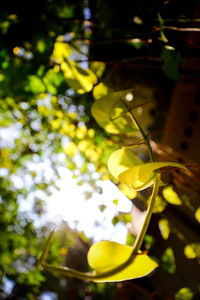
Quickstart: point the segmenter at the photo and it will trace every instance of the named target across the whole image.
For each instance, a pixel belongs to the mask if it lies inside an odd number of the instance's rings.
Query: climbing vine
[[[157,268],[158,264],[145,253],[140,250],[143,241],[149,224],[160,185],[164,185],[160,177],[161,177],[159,170],[165,167],[173,167],[182,169],[186,171],[188,169],[181,164],[173,162],[156,162],[153,153],[149,138],[145,133],[141,125],[137,120],[134,114],[135,107],[132,104],[133,95],[131,90],[127,91],[115,92],[102,97],[96,100],[93,105],[91,111],[98,124],[107,131],[112,133],[131,132],[132,130],[141,134],[142,138],[137,144],[126,146],[113,152],[109,158],[108,163],[108,168],[111,174],[122,183],[128,185],[133,191],[140,191],[152,187],[152,192],[143,224],[139,233],[137,236],[133,247],[110,241],[103,241],[93,244],[88,252],[88,264],[94,270],[90,273],[84,273],[67,267],[57,266],[59,267],[52,266],[46,263],[46,259],[50,243],[54,231],[52,231],[47,241],[40,259],[40,265],[47,270],[71,277],[98,282],[109,282],[120,281],[142,277],[147,275]],[[142,144],[146,144],[151,162],[144,163],[132,152],[132,148],[138,147]]]

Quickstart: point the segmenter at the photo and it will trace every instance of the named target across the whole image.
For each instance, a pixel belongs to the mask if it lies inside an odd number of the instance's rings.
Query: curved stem
[[[146,135],[143,129],[133,114],[129,111],[128,112],[128,113],[132,119],[135,124],[136,122],[136,124],[138,127],[142,135],[144,140],[146,143],[148,150],[150,158],[152,162],[155,162],[154,154],[153,153],[150,143],[148,136]]]
[[[137,252],[140,248],[142,243],[147,229],[149,224],[153,209],[155,203],[156,197],[158,193],[160,181],[160,175],[155,171],[157,173],[156,175],[156,179],[155,179],[152,193],[149,205],[147,211],[145,219],[141,230],[135,241],[134,248],[137,254]],[[150,142],[148,135],[146,135],[142,127],[139,123],[134,115],[131,111],[128,111],[129,114],[138,127],[141,133],[143,138],[146,143],[149,155],[152,162],[155,162],[155,159]]]
[[[137,237],[135,241],[134,248],[135,250],[136,248],[136,253],[140,248],[144,238],[146,232],[150,221],[153,210],[154,204],[155,204],[156,196],[157,196],[160,184],[160,176],[158,173],[156,176],[156,180],[155,180],[151,197],[150,201],[145,218],[142,228],[139,235]]]

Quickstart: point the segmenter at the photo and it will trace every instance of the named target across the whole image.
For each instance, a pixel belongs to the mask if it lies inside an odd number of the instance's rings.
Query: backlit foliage
[[[148,113],[156,110],[155,99],[155,89],[146,87],[145,79],[138,73],[137,64],[145,68],[160,70],[158,84],[161,77],[167,86],[172,84],[172,80],[179,81],[183,71],[184,55],[191,56],[197,44],[186,35],[164,28],[169,25],[181,26],[190,23],[185,17],[191,16],[191,9],[185,9],[185,4],[175,8],[173,3],[155,5],[152,1],[138,6],[136,2],[132,2],[134,9],[130,9],[128,2],[122,6],[116,2],[102,1],[60,0],[58,1],[23,1],[19,2],[2,1],[0,13],[0,190],[0,257],[1,297],[6,298],[5,290],[7,279],[15,285],[9,297],[25,299],[37,299],[45,291],[53,289],[62,298],[70,284],[63,283],[54,273],[42,272],[37,265],[41,249],[45,248],[44,241],[52,227],[51,221],[45,225],[37,228],[34,220],[41,217],[45,211],[45,200],[57,186],[60,166],[70,169],[78,184],[89,183],[91,189],[86,195],[86,199],[90,198],[94,192],[102,193],[96,181],[97,176],[101,180],[111,179],[128,198],[133,200],[138,198],[144,202],[144,207],[149,206],[152,200],[149,194],[156,178],[164,166],[185,168],[179,164],[152,162],[142,164],[148,160],[145,140],[138,125],[131,117],[131,111],[148,134],[153,123],[159,119],[156,115]],[[155,204],[151,209],[156,215],[157,236],[146,235],[141,250],[151,251],[159,238],[165,245],[158,258],[160,269],[164,269],[168,274],[178,275],[177,254],[169,244],[175,235],[182,246],[182,253],[186,261],[199,263],[199,240],[188,236],[184,227],[169,218],[167,212],[173,207],[181,210],[184,205],[192,215],[195,225],[200,223],[200,205],[192,206],[190,197],[179,194],[172,184],[164,186],[163,182],[159,181],[161,193],[154,197]],[[145,252],[136,251],[124,269],[119,265],[127,260],[135,244],[136,238],[135,234],[129,232],[127,238],[127,246],[112,243],[108,241],[95,244],[90,248],[88,256],[89,266],[93,268],[90,279],[96,281],[118,281],[146,276],[159,264]],[[48,263],[56,266],[66,263],[65,258],[71,246],[79,249],[80,240],[85,241],[84,247],[88,248],[91,243],[82,233],[72,233],[65,223],[61,230],[56,232],[48,256]],[[85,290],[77,289],[80,297],[90,289],[111,298],[108,284],[95,285],[92,281]],[[112,220],[113,226],[119,223],[131,225],[134,220],[130,214],[119,213]],[[192,299],[193,291],[186,285],[175,293],[175,299]],[[21,212],[21,202],[30,205],[30,213]],[[115,274],[101,275],[102,271],[120,267]],[[88,8],[86,4],[90,6],[91,19],[86,13]],[[121,69],[122,65],[126,67],[125,76]],[[86,272],[88,267],[86,260],[83,259]],[[127,67],[134,65],[130,73]],[[117,254],[111,257],[109,250]],[[132,73],[140,79],[132,78]],[[103,213],[105,207],[99,206]],[[92,278],[100,273],[99,278]],[[117,205],[117,199],[112,201]]]
[[[132,112],[134,107],[128,109],[128,105],[124,105],[123,109],[117,117],[119,117],[119,125],[117,128],[120,134],[120,121],[121,115],[125,120],[126,114],[130,115],[134,130],[139,131],[143,138],[142,142],[147,145],[148,151],[152,161],[151,163],[144,163],[128,149],[125,148],[119,149],[112,153],[108,160],[108,169],[115,178],[128,186],[134,191],[139,191],[147,188],[153,185],[153,189],[148,208],[143,224],[132,247],[108,241],[99,242],[91,246],[88,253],[88,264],[94,271],[91,273],[85,273],[66,267],[55,267],[46,263],[46,258],[48,251],[50,242],[53,232],[49,236],[40,260],[40,264],[45,268],[53,272],[68,276],[86,280],[91,280],[95,282],[109,282],[120,281],[142,277],[148,274],[157,267],[157,264],[147,255],[140,252],[140,248],[146,233],[158,194],[159,187],[163,184],[161,180],[158,170],[164,167],[175,167],[187,170],[187,168],[180,164],[171,162],[155,162],[151,146],[148,138]],[[106,122],[99,124],[109,132],[111,127],[107,128],[107,124],[112,124],[113,115],[111,111],[120,106],[117,103],[121,103],[123,98],[127,99],[127,95],[131,95],[129,90],[112,94],[110,99],[109,94],[97,100],[92,107],[92,113],[97,121],[104,120],[104,113]],[[171,273],[175,273],[175,260],[172,249],[168,248],[162,257],[163,265]],[[163,219],[159,221],[159,226],[163,239],[168,239],[170,231],[168,221]],[[136,147],[140,145],[140,143],[133,145]],[[76,149],[72,144],[72,148]],[[131,124],[128,126],[131,128]]]

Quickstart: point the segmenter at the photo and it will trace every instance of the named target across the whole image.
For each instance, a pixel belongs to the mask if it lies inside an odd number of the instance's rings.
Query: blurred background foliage
[[[143,248],[151,253],[160,263],[160,269],[149,278],[116,284],[97,284],[62,278],[39,269],[37,262],[47,236],[53,224],[36,225],[35,218],[40,218],[45,211],[44,196],[51,196],[53,189],[58,189],[57,182],[60,176],[59,167],[63,166],[71,170],[79,185],[88,182],[91,188],[85,195],[86,199],[90,198],[94,192],[101,193],[101,189],[96,182],[96,171],[100,180],[111,179],[127,197],[133,200],[133,204],[140,208],[140,215],[145,205],[143,200],[148,197],[148,193],[135,193],[126,186],[116,181],[107,171],[107,160],[111,153],[120,146],[134,143],[139,137],[134,132],[106,131],[98,125],[91,114],[91,105],[99,98],[117,90],[133,89],[137,107],[136,114],[147,133],[155,134],[151,136],[155,142],[154,147],[158,158],[162,155],[158,145],[162,140],[162,133],[170,106],[173,89],[183,76],[199,77],[199,69],[190,66],[187,60],[199,58],[199,44],[198,40],[199,20],[196,14],[197,1],[188,2],[176,1],[118,1],[68,0],[12,1],[8,0],[1,3],[0,8],[0,249],[1,299],[173,299],[199,299],[199,279],[200,240],[198,232],[200,219],[199,189],[183,190],[178,182],[183,179],[177,170],[165,176],[170,185],[163,189],[157,200],[151,226],[145,238]],[[83,233],[73,230],[63,221],[53,240],[49,258],[50,263],[65,264],[86,272],[88,267],[84,265],[86,254],[91,242]],[[120,213],[111,220],[114,226],[120,221],[130,227],[126,243],[132,246],[137,230],[134,223],[135,209],[129,214]],[[20,201],[29,201],[29,197],[33,200],[31,206],[31,214],[26,214],[20,210]],[[146,149],[135,149],[141,159],[147,160]],[[77,162],[77,157],[81,158],[81,164]],[[100,206],[102,213],[106,207]]]

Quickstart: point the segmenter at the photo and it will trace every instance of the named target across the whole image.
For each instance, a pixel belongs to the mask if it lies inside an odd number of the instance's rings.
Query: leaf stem
[[[158,192],[160,184],[160,174],[155,171],[157,173],[155,179],[153,187],[153,189],[150,201],[145,218],[142,228],[140,232],[135,241],[134,248],[133,252],[131,256],[133,256],[139,251],[149,224],[153,210],[153,209]],[[134,122],[135,122],[139,129],[143,138],[146,143],[149,155],[152,162],[155,162],[155,159],[150,142],[148,135],[146,135],[142,127],[139,123],[134,115],[131,111],[128,111],[129,114]]]
[[[141,246],[146,232],[150,221],[153,210],[154,204],[155,204],[156,196],[157,196],[160,184],[160,176],[158,173],[154,182],[153,189],[150,201],[145,218],[142,228],[140,232],[135,241],[135,242],[134,246],[133,246],[136,253],[138,252]]]
[[[143,129],[135,117],[132,113],[133,112],[128,111],[127,113],[130,115],[134,123],[136,123],[136,124],[138,127],[142,135],[144,140],[146,143],[148,150],[149,155],[152,162],[155,162],[155,158],[152,150],[148,136],[149,135],[146,135]]]

